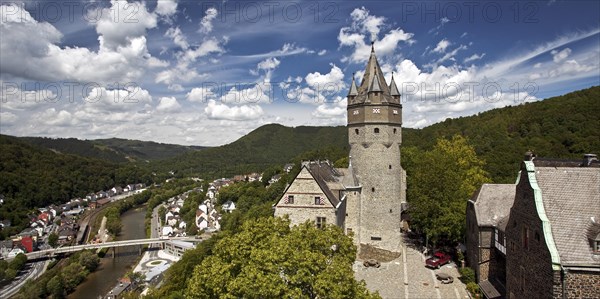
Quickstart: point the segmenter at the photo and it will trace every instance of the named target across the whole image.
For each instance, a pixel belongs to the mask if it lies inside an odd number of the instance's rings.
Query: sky
[[[420,128],[451,118],[473,115],[486,110],[536,101],[600,84],[600,1],[495,1],[477,2],[391,1],[193,1],[189,0],[129,1],[0,1],[0,133],[9,135],[91,139],[116,137],[188,145],[216,146],[231,142],[265,124],[278,123],[287,126],[337,126],[346,124],[346,96],[353,77],[360,83],[372,44],[388,84],[393,76],[402,94],[403,127]]]

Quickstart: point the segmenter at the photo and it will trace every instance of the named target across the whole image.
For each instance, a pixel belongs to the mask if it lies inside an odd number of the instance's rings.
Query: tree
[[[46,285],[46,289],[53,297],[54,298],[63,298],[64,296],[64,288],[61,275],[56,275],[50,279]]]
[[[48,244],[53,247],[55,248],[58,244],[58,240],[59,238],[58,234],[57,234],[53,232],[48,237]]]
[[[356,248],[349,237],[345,236],[339,227],[329,226],[323,229],[317,229],[314,224],[309,222],[290,228],[288,219],[269,217],[245,221],[239,233],[223,237],[215,246],[213,254],[205,258],[194,270],[193,276],[189,280],[185,294],[187,298],[358,298],[378,298],[378,294],[370,294],[364,283],[355,281],[351,266],[356,256]]]
[[[100,262],[100,260],[98,256],[94,253],[90,251],[85,250],[80,253],[79,259],[79,263],[84,267],[90,272],[94,271],[98,266]]]
[[[9,268],[17,271],[21,270],[27,261],[27,257],[25,254],[21,253],[19,253],[9,264],[8,266]]]
[[[467,202],[472,195],[483,183],[490,182],[488,175],[483,169],[485,162],[477,157],[475,151],[465,138],[456,134],[451,140],[439,139],[432,150],[422,153],[414,148],[410,148],[403,152],[406,165],[411,165],[407,169],[411,170],[408,174],[408,186],[407,195],[412,224],[416,229],[424,233],[434,243],[444,240],[452,242],[461,241],[464,233],[464,227]]]

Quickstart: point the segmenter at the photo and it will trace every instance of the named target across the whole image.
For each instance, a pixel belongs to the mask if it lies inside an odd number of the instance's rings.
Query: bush
[[[475,273],[473,269],[469,267],[466,267],[459,270],[461,276],[461,280],[466,284],[471,283],[475,283]]]
[[[480,294],[480,290],[478,284],[474,282],[469,282],[468,284],[467,282],[466,288],[469,292],[471,295],[476,296]]]

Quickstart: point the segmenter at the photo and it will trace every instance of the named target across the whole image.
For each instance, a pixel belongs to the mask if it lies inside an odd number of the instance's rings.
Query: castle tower
[[[388,87],[372,47],[371,52],[361,84],[357,87],[353,79],[348,95],[347,113],[350,150],[350,171],[355,178],[355,186],[347,186],[347,214],[345,226],[347,231],[353,231],[356,244],[366,244],[392,251],[398,251],[401,243],[401,214],[406,198],[405,192],[406,188],[405,173],[400,164],[400,156],[402,113],[402,106],[400,102],[400,94],[393,77]]]

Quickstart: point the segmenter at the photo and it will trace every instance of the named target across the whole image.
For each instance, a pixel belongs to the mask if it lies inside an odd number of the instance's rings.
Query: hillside
[[[256,129],[232,143],[217,147],[205,149],[201,151],[191,152],[169,159],[152,163],[153,169],[159,171],[175,171],[179,174],[185,173],[196,174],[200,173],[205,176],[216,177],[228,176],[253,171],[261,171],[272,165],[281,165],[290,161],[301,154],[311,151],[339,151],[344,155],[348,151],[346,127],[308,127],[304,126],[293,128],[287,127],[277,124],[269,124]]]
[[[0,192],[6,199],[5,203],[0,206],[0,219],[11,219],[14,229],[19,228],[27,219],[26,214],[27,210],[52,204],[61,204],[72,198],[84,196],[88,193],[107,189],[119,184],[141,182],[150,183],[152,177],[149,171],[139,168],[132,164],[119,165],[101,160],[87,158],[69,154],[58,153],[54,151],[31,145],[15,137],[0,135]],[[2,234],[8,233],[3,230]]]
[[[456,134],[465,135],[476,150],[478,155],[487,161],[486,168],[494,181],[500,183],[514,182],[524,151],[533,150],[540,156],[558,158],[580,158],[583,153],[600,153],[600,106],[597,102],[600,97],[600,87],[594,87],[537,102],[517,106],[495,109],[472,116],[452,119],[421,129],[403,129],[403,147],[414,146],[421,150],[431,149],[438,138],[448,138]],[[189,153],[152,164],[153,169],[161,171],[175,170],[180,175],[191,173],[213,176],[225,176],[247,172],[263,170],[272,164],[283,164],[299,157],[329,157],[334,160],[348,155],[347,132],[346,127],[303,127],[291,128],[280,125],[272,124],[260,127],[230,144]]]
[[[404,146],[415,146],[423,150],[432,148],[437,138],[448,138],[453,135],[458,134],[466,136],[475,148],[478,155],[486,161],[486,169],[496,183],[511,183],[515,181],[517,172],[524,153],[529,150],[534,151],[539,157],[568,158],[581,159],[584,153],[600,153],[600,87],[593,87],[588,89],[577,91],[561,96],[522,105],[491,110],[473,116],[450,119],[419,130],[409,129],[403,130]]]
[[[117,138],[92,140],[81,140],[73,138],[57,138],[35,137],[19,137],[19,139],[33,145],[53,150],[55,152],[72,154],[92,158],[100,159],[116,163],[121,163],[133,161],[145,161],[165,159],[177,156],[190,151],[201,150],[203,147],[166,144],[147,141],[130,140]]]

